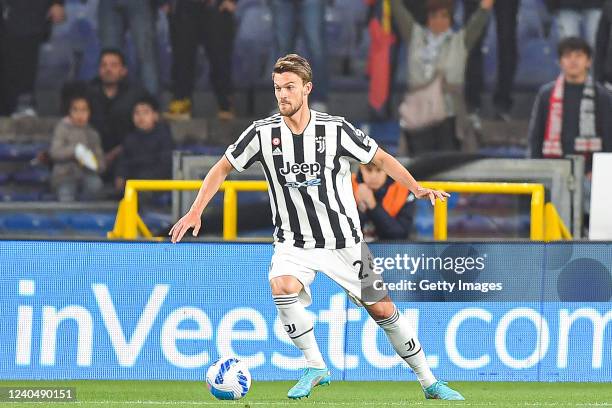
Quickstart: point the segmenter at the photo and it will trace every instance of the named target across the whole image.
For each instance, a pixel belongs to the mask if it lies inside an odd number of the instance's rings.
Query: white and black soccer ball
[[[249,391],[251,384],[251,375],[246,365],[241,361],[235,358],[221,358],[213,363],[208,369],[206,375],[206,384],[212,395],[216,398],[222,400],[237,400],[245,396]]]

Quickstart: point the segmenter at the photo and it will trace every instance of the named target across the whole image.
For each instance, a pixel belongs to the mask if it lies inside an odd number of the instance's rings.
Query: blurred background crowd
[[[218,155],[251,120],[272,114],[276,109],[270,77],[271,66],[278,57],[294,51],[308,58],[313,68],[314,89],[310,99],[311,108],[343,116],[361,126],[393,154],[415,158],[448,151],[508,157],[554,158],[576,153],[585,155],[588,174],[591,153],[612,150],[611,103],[606,86],[612,86],[612,0],[65,0],[0,0],[0,117],[0,200],[5,201],[63,201],[113,199],[119,197],[128,178],[172,178],[172,152],[178,150]]]

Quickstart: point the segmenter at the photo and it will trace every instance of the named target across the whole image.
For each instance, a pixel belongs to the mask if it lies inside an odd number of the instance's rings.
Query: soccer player
[[[269,277],[273,297],[281,320],[291,340],[304,354],[308,366],[297,384],[288,391],[288,398],[296,399],[309,396],[313,387],[329,383],[331,377],[315,339],[312,320],[305,308],[311,303],[310,286],[317,271],[321,271],[345,289],[352,300],[363,306],[384,331],[396,351],[415,373],[427,399],[463,400],[462,396],[434,377],[414,330],[398,310],[385,291],[373,290],[371,255],[363,241],[357,209],[352,189],[349,160],[353,159],[365,164],[371,162],[407,188],[418,198],[429,198],[433,205],[436,199],[444,200],[448,193],[422,187],[396,159],[378,147],[376,142],[342,118],[308,109],[308,97],[313,87],[311,66],[303,57],[290,54],[277,60],[272,75],[279,113],[265,119],[253,122],[208,173],[190,210],[174,225],[169,234],[173,243],[178,242],[191,227],[195,237],[201,228],[201,214],[228,174],[234,169],[241,172],[257,161],[262,165],[268,184],[274,225],[274,254],[271,261]]]

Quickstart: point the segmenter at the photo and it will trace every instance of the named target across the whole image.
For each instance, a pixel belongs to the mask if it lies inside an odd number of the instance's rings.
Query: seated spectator
[[[144,88],[136,84],[130,83],[127,77],[128,71],[123,54],[117,49],[106,49],[101,52],[99,67],[99,77],[95,78],[90,84],[89,98],[91,102],[91,124],[99,132],[105,154],[106,165],[109,171],[114,167],[113,163],[121,151],[121,144],[128,133],[133,130],[132,115],[132,110],[135,102],[147,94]]]
[[[462,135],[458,130],[464,127],[460,125],[466,118],[462,92],[465,75],[466,61],[470,50],[477,42],[486,26],[494,0],[481,0],[480,7],[472,16],[465,28],[457,32],[452,31],[453,0],[426,0],[427,27],[420,26],[400,0],[392,0],[391,4],[394,20],[404,43],[408,44],[408,81],[409,91],[400,107],[400,118],[403,129],[403,136],[400,142],[400,154],[418,155],[425,152],[458,149]],[[436,108],[423,111],[424,106]]]
[[[605,85],[608,90],[612,91],[612,0],[606,0],[603,9],[597,32],[597,36],[594,63],[594,70],[595,80]]]
[[[98,198],[103,187],[103,183],[99,175],[105,168],[104,157],[98,133],[89,125],[90,109],[88,100],[83,96],[73,96],[69,98],[67,116],[60,121],[55,128],[49,153],[53,163],[51,179],[51,184],[57,195],[58,200],[64,202],[76,200],[78,192],[82,192],[81,198],[89,200]]]
[[[546,0],[547,6],[550,12],[556,14],[556,21],[559,34],[559,38],[563,39],[569,37],[581,37],[585,39],[591,47],[595,47],[596,34],[604,0]]]
[[[587,172],[590,172],[592,156],[593,152],[612,151],[612,96],[603,85],[594,82],[589,73],[592,61],[591,56],[591,48],[585,40],[577,37],[570,37],[561,41],[558,47],[558,54],[561,73],[555,81],[545,85],[541,88],[534,103],[529,129],[529,156],[533,158],[560,158],[568,154],[584,154],[586,159]]]
[[[64,0],[1,0],[0,5],[0,116],[11,115],[16,118],[36,116],[34,93],[34,87],[38,70],[39,52],[40,46],[49,39],[51,31],[51,24],[58,24],[65,20]]]
[[[171,167],[172,161],[172,152],[174,145],[170,129],[168,125],[159,121],[159,107],[157,101],[151,97],[143,97],[136,102],[133,109],[133,121],[135,128],[126,138],[122,145],[122,152],[118,159],[115,176],[115,187],[118,192],[123,191],[126,179],[172,179]]]
[[[360,166],[358,171],[352,178],[354,195],[357,203],[363,235],[366,241],[382,240],[405,239],[409,238],[412,227],[415,208],[415,199],[408,189],[391,179],[387,174],[372,163]]]

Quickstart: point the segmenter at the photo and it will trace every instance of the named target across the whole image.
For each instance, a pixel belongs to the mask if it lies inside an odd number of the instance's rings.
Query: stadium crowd
[[[241,0],[99,0],[97,7],[97,33],[101,50],[95,79],[65,83],[61,88],[63,118],[56,125],[46,158],[52,169],[51,184],[60,201],[99,199],[105,183],[120,192],[128,178],[171,178],[171,153],[175,145],[168,122],[192,119],[197,76],[196,63],[200,46],[204,49],[209,65],[209,81],[217,103],[216,119],[231,122],[236,116],[234,88],[231,68],[237,25],[235,14]],[[497,38],[497,72],[492,98],[494,109],[493,121],[512,122],[516,70],[521,54],[516,40],[520,0],[363,0],[368,6],[367,26],[370,39],[368,70],[370,84],[368,103],[373,118],[397,118],[402,129],[397,153],[413,157],[432,152],[474,149],[472,135],[482,130],[484,80],[483,43],[493,16]],[[559,40],[558,59],[561,69],[558,79],[542,87],[535,99],[527,140],[529,157],[561,157],[572,152],[586,155],[588,172],[592,152],[612,150],[612,126],[608,113],[612,105],[612,30],[612,0],[545,0],[542,5],[554,18]],[[41,46],[48,40],[53,26],[66,20],[65,0],[0,0],[0,116],[36,117],[35,87]],[[267,0],[272,21],[275,57],[294,51],[299,38],[313,67],[315,86],[310,100],[312,109],[326,112],[333,87],[325,37],[327,0]],[[376,180],[375,169],[363,166],[355,178],[355,194],[368,225],[380,223],[401,236],[411,221],[412,206],[383,205],[386,191],[394,188],[390,180]],[[170,87],[165,90],[161,80],[156,29],[160,15],[167,18],[172,54]],[[401,47],[406,49],[405,91],[394,82]],[[130,74],[125,55],[134,53],[138,72]],[[163,110],[160,102],[167,90],[172,97]],[[402,95],[398,104],[390,97],[400,89]],[[463,25],[456,20],[458,6],[462,9]],[[125,41],[129,32],[131,47]]]

